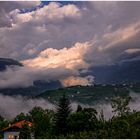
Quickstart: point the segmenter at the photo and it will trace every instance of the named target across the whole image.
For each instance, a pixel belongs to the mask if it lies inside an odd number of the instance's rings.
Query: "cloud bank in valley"
[[[0,57],[6,57],[13,58],[20,61],[25,65],[21,68],[19,67],[9,68],[4,72],[0,72],[0,88],[13,87],[19,86],[25,87],[32,85],[34,80],[44,80],[48,81],[55,80],[59,80],[63,86],[67,86],[80,84],[85,85],[89,85],[93,83],[93,76],[87,75],[84,77],[81,76],[81,70],[86,72],[92,67],[96,65],[112,64],[119,61],[123,61],[123,59],[129,60],[131,54],[140,54],[140,42],[139,38],[140,34],[140,19],[139,11],[140,2],[77,2],[73,3],[49,2],[46,5],[39,1],[33,2],[21,2],[0,2]],[[134,55],[133,59],[140,59],[138,55]]]
[[[8,119],[12,119],[22,112],[24,113],[28,113],[33,107],[38,106],[42,107],[44,109],[48,109],[55,110],[55,105],[46,100],[41,98],[37,99],[31,99],[21,96],[16,96],[0,95],[0,115]],[[112,108],[110,102],[106,103],[103,102],[101,105],[101,103],[95,104],[97,105],[92,105],[84,104],[77,102],[71,102],[71,105],[72,111],[76,111],[78,104],[82,106],[84,108],[95,108],[97,111],[99,116],[102,110],[106,119],[107,119],[111,118],[114,114],[112,112]],[[129,104],[129,108],[130,106],[131,110],[135,110],[140,111],[140,97],[139,93],[137,93],[131,92],[130,95],[132,97],[132,101]]]
[[[44,109],[55,109],[55,106],[46,100],[42,99],[27,99],[26,97],[18,96],[12,96],[0,95],[0,114],[4,117],[8,119],[12,119],[22,112],[24,113],[28,113],[28,111],[30,111],[33,107],[38,106],[42,107]]]

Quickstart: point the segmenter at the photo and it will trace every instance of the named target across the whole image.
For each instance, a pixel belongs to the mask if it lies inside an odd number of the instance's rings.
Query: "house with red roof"
[[[4,134],[4,139],[18,139],[20,134],[21,129],[22,129],[25,124],[29,126],[30,128],[32,125],[32,123],[28,121],[24,120],[17,122],[11,125],[10,125],[2,130]]]

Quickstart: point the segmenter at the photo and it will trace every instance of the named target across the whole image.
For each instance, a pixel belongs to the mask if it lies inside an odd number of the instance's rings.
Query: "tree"
[[[49,137],[51,129],[52,125],[51,127],[51,122],[54,112],[51,110],[45,110],[40,107],[34,107],[29,113],[31,119],[33,123],[33,129],[35,138],[45,138]]]
[[[114,113],[118,115],[118,116],[122,116],[122,115],[130,112],[130,107],[128,106],[131,99],[131,97],[129,96],[127,97],[121,97],[113,98],[112,101],[111,105]]]
[[[129,138],[130,133],[129,128],[130,130],[130,125],[127,121],[127,119],[123,119],[120,117],[116,117],[118,118],[114,118],[111,122],[111,128],[109,132],[111,136],[111,138],[120,139],[124,139]]]
[[[9,121],[8,121],[0,115],[0,130],[1,130],[6,127],[9,125]],[[0,139],[4,138],[3,137],[3,135],[2,131],[0,131]]]
[[[24,124],[22,127],[21,132],[20,130],[19,138],[22,139],[30,139],[31,137],[31,130],[28,124]]]
[[[25,114],[21,112],[20,114],[15,117],[12,123],[18,122],[24,120],[28,120],[26,115]]]
[[[81,105],[78,105],[77,108],[76,112],[82,111],[82,109]]]
[[[68,131],[68,118],[71,111],[69,99],[68,101],[68,98],[66,98],[65,93],[62,98],[60,98],[58,105],[56,109],[56,112],[54,122],[54,127],[55,133],[56,135],[60,135],[61,134],[66,135],[66,134]]]
[[[96,128],[97,124],[97,116],[96,118],[97,113],[95,109],[91,108],[84,108],[80,111],[72,113],[69,117],[69,127],[72,132],[76,132],[85,131],[94,130]]]

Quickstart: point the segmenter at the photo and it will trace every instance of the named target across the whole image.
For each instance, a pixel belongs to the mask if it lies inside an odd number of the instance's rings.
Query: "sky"
[[[131,1],[126,2],[118,1],[102,1],[62,2],[54,2],[26,1],[22,2],[18,1],[9,2],[0,1],[0,57],[7,58],[11,58],[19,61],[24,64],[24,67],[8,67],[6,71],[0,73],[0,88],[11,87],[26,87],[32,85],[35,80],[60,81],[63,86],[68,86],[81,84],[82,85],[92,85],[94,81],[94,76],[90,75],[80,76],[84,73],[88,73],[91,67],[99,65],[109,65],[123,61],[132,61],[140,58],[140,48],[140,1],[135,2]]]

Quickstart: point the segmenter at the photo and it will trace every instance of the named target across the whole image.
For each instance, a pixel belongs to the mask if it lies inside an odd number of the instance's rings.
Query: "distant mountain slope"
[[[23,66],[21,63],[15,60],[7,58],[0,58],[0,71],[1,71],[5,70],[7,66],[15,65],[19,66]]]
[[[65,93],[69,98],[70,100],[78,102],[85,104],[93,104],[107,102],[113,97],[118,96],[125,96],[129,95],[129,91],[127,87],[122,85],[97,85],[93,86],[74,86],[65,88],[61,88],[56,90],[46,91],[38,96],[35,97],[38,98],[43,98],[48,100],[52,102],[57,102],[61,96]]]
[[[47,90],[57,89],[57,88],[61,87],[61,84],[60,83],[56,81],[49,83],[45,81],[35,81],[33,86],[31,86],[24,88],[10,88],[0,89],[0,93],[6,95],[18,95],[27,96],[31,96],[33,97],[40,94],[41,93]]]

